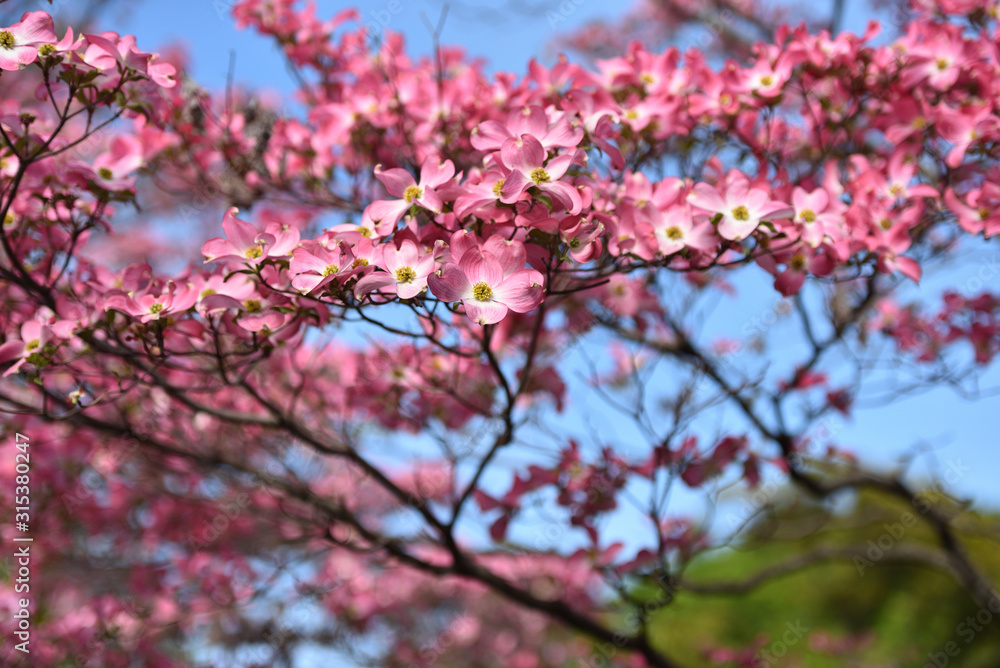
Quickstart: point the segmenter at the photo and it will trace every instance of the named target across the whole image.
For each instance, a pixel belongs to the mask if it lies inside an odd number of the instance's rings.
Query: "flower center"
[[[114,175],[110,169],[106,167],[101,167],[103,168],[98,169],[98,175],[101,179],[108,180],[112,179]]]
[[[15,46],[16,42],[15,38],[12,32],[5,30],[0,32],[0,46],[7,49],[11,49]]]
[[[985,220],[989,215],[990,211],[987,207],[983,207],[978,210],[978,214],[981,220]]]
[[[887,230],[891,229],[892,223],[888,218],[883,218],[879,223],[882,229]]]
[[[52,44],[43,44],[38,47],[38,52],[40,56],[48,56],[56,51],[56,47]]]
[[[7,226],[12,225],[15,221],[14,213],[8,212],[4,217],[3,225]]]
[[[723,93],[719,98],[719,103],[724,106],[730,105],[732,98],[728,93]]]
[[[505,179],[499,179],[493,186],[492,191],[494,195],[499,196],[503,187],[505,183]]]
[[[811,223],[816,220],[816,216],[815,212],[810,209],[806,209],[801,212],[801,218],[804,222]]]
[[[402,283],[411,283],[416,277],[416,272],[411,266],[402,266],[395,273],[396,281]]]
[[[407,203],[411,203],[422,196],[422,189],[414,185],[411,185],[406,188],[404,192],[404,199]]]
[[[200,297],[203,298],[216,294],[217,294],[215,290],[211,288],[207,288],[200,293]]]
[[[750,215],[749,211],[746,206],[740,205],[732,209],[732,215],[736,220],[741,221],[747,221],[750,219]]]
[[[28,342],[25,346],[25,350],[28,352],[32,351],[36,349],[40,346],[40,339],[35,339]]]
[[[948,60],[944,58],[939,58],[936,62],[936,66],[939,71],[943,71],[948,68],[949,64]]]
[[[795,270],[800,271],[804,269],[806,265],[806,259],[803,255],[797,254],[793,255],[789,263],[791,268]]]
[[[367,227],[359,227],[358,230],[362,237],[366,238],[370,238],[372,234],[372,230]],[[380,222],[379,220],[375,222]]]
[[[569,247],[575,249],[579,247],[581,243],[578,237],[572,237],[568,242]]]
[[[530,177],[534,183],[539,184],[546,183],[550,181],[550,177],[547,171],[541,168],[537,168],[531,172]]]
[[[152,303],[149,308],[149,312],[152,314],[157,314],[161,312],[164,308],[163,304],[157,303]]]
[[[479,301],[486,301],[491,299],[493,292],[491,287],[485,282],[477,282],[473,287],[473,297]]]
[[[258,244],[249,248],[245,252],[245,257],[249,259],[256,259],[260,258],[263,254],[263,249],[262,245]]]
[[[761,77],[760,82],[762,86],[768,86],[772,85],[773,81],[772,77],[768,75],[764,75],[766,76]]]
[[[670,226],[665,232],[665,234],[668,239],[676,241],[682,238],[683,234],[679,227],[675,226]]]
[[[627,118],[631,120],[634,120],[638,118],[638,112],[634,110],[630,109],[625,112],[626,119]]]
[[[355,259],[352,263],[351,267],[354,268],[368,266],[369,264],[369,260],[362,257],[360,257]]]
[[[654,77],[650,74],[646,73],[647,74],[642,74],[640,78],[643,83],[648,84],[653,84],[655,81]]]
[[[262,309],[262,305],[260,301],[256,299],[248,299],[244,301],[244,307],[248,313],[259,313]]]
[[[339,267],[336,265],[329,265],[324,268],[322,274],[324,277],[329,276],[335,274],[339,272]]]

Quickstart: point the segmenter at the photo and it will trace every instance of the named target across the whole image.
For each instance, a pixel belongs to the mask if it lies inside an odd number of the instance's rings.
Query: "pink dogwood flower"
[[[791,216],[794,210],[786,203],[772,200],[766,191],[751,187],[747,178],[738,174],[726,189],[724,197],[716,188],[704,183],[697,184],[688,198],[689,203],[696,207],[715,214],[721,214],[718,230],[719,235],[728,240],[740,240],[748,236],[764,221]]]
[[[383,264],[384,272],[373,272],[360,279],[354,287],[355,296],[360,300],[365,295],[376,290],[394,291],[402,299],[409,299],[415,297],[426,289],[428,276],[434,271],[435,262],[433,254],[421,254],[417,245],[408,239],[403,241],[399,249],[389,246],[383,250]]]
[[[276,223],[269,224],[266,232],[259,232],[252,224],[236,218],[237,208],[232,206],[225,214],[222,225],[226,238],[214,238],[206,242],[201,248],[206,263],[231,261],[258,265],[269,257],[283,257],[289,254],[299,241],[299,235],[296,228],[284,229]]]
[[[144,323],[163,318],[170,314],[183,312],[194,306],[200,295],[192,285],[179,286],[172,281],[168,281],[160,290],[151,285],[141,292],[118,292],[107,297],[104,304],[105,310],[116,310],[138,319]]]
[[[525,133],[518,139],[509,139],[504,142],[500,155],[501,162],[512,172],[505,178],[501,191],[501,201],[508,204],[517,201],[525,190],[534,187],[558,200],[572,216],[580,213],[583,205],[578,190],[567,182],[558,181],[567,171],[576,158],[574,153],[564,154],[547,161],[546,152],[539,140]]]
[[[572,125],[564,114],[555,123],[551,123],[546,113],[540,106],[532,105],[510,111],[506,125],[494,120],[484,121],[472,130],[470,140],[474,148],[481,151],[498,151],[508,139],[514,139],[525,134],[535,137],[545,149],[560,147],[570,148],[578,146],[584,135],[584,128],[579,125]]]
[[[0,346],[0,363],[16,360],[14,364],[3,373],[5,377],[17,372],[28,360],[32,354],[43,351],[50,340],[54,337],[53,330],[49,327],[36,320],[27,320],[20,327],[21,340],[9,340]]]
[[[505,263],[512,267],[513,249],[508,252],[495,248],[500,257],[489,251],[472,248],[465,252],[458,263],[446,263],[439,272],[430,276],[428,282],[431,289],[438,298],[447,302],[462,301],[468,318],[479,325],[494,324],[502,320],[509,312],[526,313],[537,307],[543,299],[543,277],[538,271],[522,267],[505,275]]]
[[[402,199],[377,201],[370,205],[372,219],[376,221],[381,235],[383,227],[390,229],[395,227],[399,220],[408,209],[415,204],[436,214],[441,212],[444,203],[435,189],[451,180],[455,173],[455,166],[449,159],[441,162],[438,158],[431,156],[424,161],[421,167],[419,183],[407,170],[396,168],[383,171],[380,165],[375,166],[374,174],[382,182],[389,194]]]
[[[24,12],[20,22],[0,30],[0,70],[15,71],[35,61],[38,56],[38,46],[45,44],[51,44],[57,41],[51,17],[45,11]]]

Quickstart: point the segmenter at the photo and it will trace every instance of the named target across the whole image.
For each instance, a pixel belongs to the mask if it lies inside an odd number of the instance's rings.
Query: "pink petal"
[[[495,301],[489,301],[483,302],[473,299],[465,299],[464,302],[467,317],[473,322],[481,325],[494,324],[502,320],[508,312],[508,308],[505,304]]]
[[[493,255],[500,263],[503,268],[503,276],[509,276],[519,270],[524,268],[527,260],[527,253],[524,244],[516,240],[508,240],[499,235],[492,235],[484,244],[483,249]]]
[[[500,198],[501,202],[508,204],[512,203],[518,200],[526,188],[532,183],[525,174],[519,171],[513,171],[506,178],[502,189]]]
[[[453,163],[449,160],[445,160],[441,162],[435,157],[428,157],[424,162],[421,168],[420,182],[419,184],[421,188],[434,188],[450,180],[455,175],[455,168]]]
[[[726,207],[726,203],[714,187],[704,183],[699,183],[694,186],[693,192],[688,197],[688,202],[692,205],[701,209],[715,213],[725,211]]]
[[[543,166],[545,158],[545,149],[538,140],[530,135],[525,135],[520,136],[520,145],[517,139],[509,139],[505,141],[501,149],[501,162],[510,169],[528,174],[532,171]]]
[[[491,151],[499,149],[506,140],[512,138],[513,134],[503,125],[497,121],[489,120],[478,125],[470,136],[470,140],[474,148],[481,151]]]
[[[493,298],[497,301],[503,303],[511,310],[518,313],[525,313],[535,309],[540,305],[544,298],[543,278],[539,272],[529,269],[523,269],[493,288]]]
[[[446,302],[453,302],[468,298],[472,293],[472,286],[465,273],[457,264],[449,263],[444,265],[439,272],[428,277],[428,285],[435,296],[439,299]]]
[[[226,236],[240,252],[255,245],[258,232],[254,226],[247,222],[236,218],[237,208],[232,206],[226,213],[222,225],[223,229]]]
[[[486,282],[489,286],[494,286],[500,283],[503,279],[504,274],[502,265],[492,254],[474,249],[464,254],[458,263],[470,283]]]
[[[405,192],[408,187],[417,185],[412,175],[405,170],[398,168],[394,168],[384,171],[381,170],[381,165],[377,165],[374,171],[375,175],[384,185],[389,193],[396,197],[403,197]]]
[[[355,297],[359,300],[364,296],[373,291],[382,289],[391,285],[395,285],[396,281],[395,276],[386,272],[374,272],[359,279],[354,288]]]

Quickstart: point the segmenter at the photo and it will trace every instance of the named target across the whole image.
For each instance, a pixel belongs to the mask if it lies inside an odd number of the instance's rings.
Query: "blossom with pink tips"
[[[27,362],[32,355],[43,351],[48,343],[54,337],[53,330],[49,327],[36,320],[27,320],[20,327],[21,340],[10,340],[0,346],[0,364],[15,360],[17,361],[4,372],[3,376],[8,376],[16,372]]]
[[[722,195],[716,188],[704,183],[697,184],[688,198],[689,203],[698,208],[721,216],[718,225],[718,234],[724,238],[731,240],[741,240],[754,232],[761,222],[790,216],[794,213],[792,207],[783,202],[771,200],[770,194],[763,190],[751,187],[748,179],[742,175],[737,175],[732,180]]]
[[[6,28],[0,29],[0,70],[15,71],[26,65],[33,63],[38,58],[38,46],[45,44],[51,44],[58,41],[54,31],[52,18],[45,11],[25,12],[20,21]]]
[[[104,310],[116,310],[138,319],[144,323],[160,319],[172,314],[183,312],[194,306],[200,296],[191,284],[179,286],[172,281],[169,281],[159,289],[155,283],[138,292],[119,292],[110,294],[104,302]]]
[[[449,160],[441,161],[436,157],[431,156],[424,160],[421,169],[419,183],[407,170],[396,168],[382,171],[380,164],[374,170],[375,175],[383,184],[390,195],[400,198],[396,200],[379,200],[369,206],[371,218],[377,222],[377,229],[382,233],[381,228],[392,229],[407,210],[415,204],[433,213],[440,213],[444,203],[435,189],[448,182],[455,174],[454,164]]]
[[[543,278],[539,271],[522,267],[512,271],[515,249],[505,250],[494,247],[499,256],[487,250],[469,249],[457,263],[446,263],[439,272],[430,276],[428,283],[435,296],[446,302],[463,301],[468,319],[481,325],[493,324],[502,320],[509,312],[526,313],[538,307],[544,297]],[[507,264],[509,272],[504,272]]]
[[[470,141],[474,148],[481,151],[498,151],[508,139],[515,139],[525,134],[533,136],[547,149],[560,147],[569,148],[578,146],[584,135],[583,126],[571,124],[565,115],[562,115],[552,124],[544,109],[535,105],[510,110],[506,125],[494,120],[484,121],[474,128],[471,134]]]
[[[232,206],[225,214],[222,226],[225,234],[225,238],[214,238],[206,242],[201,248],[206,263],[215,262],[239,262],[257,265],[264,261],[270,254],[277,241],[274,235],[266,232],[260,232],[252,224],[236,218],[237,208]]]
[[[826,189],[818,188],[809,193],[801,187],[795,187],[792,196],[792,202],[794,210],[794,222],[800,226],[800,233],[801,239],[814,248],[819,245],[827,234],[834,235],[841,224],[842,216],[836,212],[835,207]]]
[[[546,152],[539,140],[525,133],[518,139],[509,139],[505,141],[500,153],[500,160],[511,172],[505,179],[500,192],[502,202],[510,204],[517,201],[525,190],[534,187],[556,200],[572,215],[578,214],[582,208],[582,201],[578,190],[568,183],[558,180],[563,177],[576,158],[575,153],[562,155],[546,161]]]
[[[382,265],[384,272],[373,272],[357,281],[354,289],[355,295],[359,300],[367,294],[376,290],[394,292],[402,299],[410,299],[417,296],[426,289],[428,277],[434,270],[434,254],[423,254],[413,241],[405,239],[398,250],[390,245],[383,250]]]

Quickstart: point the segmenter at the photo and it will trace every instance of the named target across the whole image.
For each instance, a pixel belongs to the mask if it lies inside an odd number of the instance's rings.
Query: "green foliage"
[[[958,583],[940,569],[914,561],[901,560],[911,549],[945,555],[923,513],[928,506],[906,507],[897,500],[867,492],[855,499],[850,509],[836,511],[799,498],[788,499],[747,529],[739,544],[695,557],[683,572],[682,580],[697,585],[743,582],[767,570],[812,554],[838,552],[767,580],[745,592],[713,593],[687,591],[682,585],[672,598],[658,583],[645,583],[632,591],[638,600],[647,602],[649,634],[654,645],[685,666],[713,665],[705,649],[720,646],[747,650],[744,659],[758,655],[756,664],[721,660],[716,665],[840,667],[935,666],[932,655],[951,666],[994,668],[1000,664],[1000,615],[980,608]],[[967,512],[939,491],[928,490],[920,498],[958,515],[954,523],[963,545],[979,568],[994,582],[1000,582],[1000,538],[989,531],[998,518]],[[843,554],[854,547],[861,551],[856,559]],[[944,653],[952,641],[953,657]],[[768,660],[759,650],[771,652]]]

